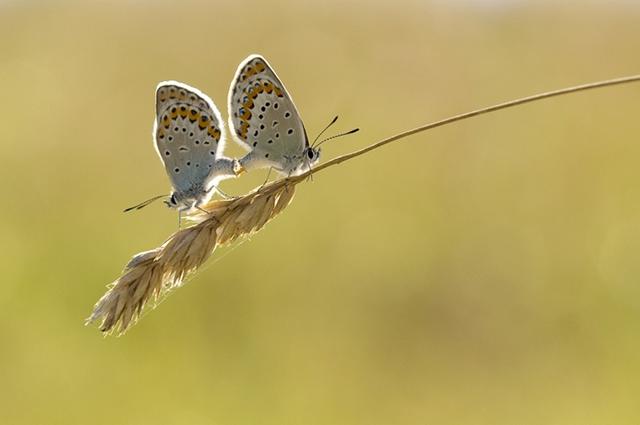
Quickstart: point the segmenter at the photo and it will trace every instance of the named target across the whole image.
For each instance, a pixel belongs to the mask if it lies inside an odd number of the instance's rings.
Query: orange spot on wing
[[[249,123],[245,121],[243,121],[240,128],[240,134],[243,139],[246,139],[249,126]]]
[[[242,106],[246,109],[244,110],[252,109],[254,105],[253,99],[250,97],[249,96],[247,100]]]
[[[207,123],[211,122],[211,117],[205,116],[207,115],[202,115],[200,118],[198,125],[201,130],[207,129],[206,128],[210,125]]]

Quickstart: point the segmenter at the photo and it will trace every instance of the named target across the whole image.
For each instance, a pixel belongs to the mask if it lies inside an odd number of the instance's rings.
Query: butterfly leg
[[[309,167],[309,174],[307,178],[307,181],[313,182],[313,171],[311,167]]]
[[[292,175],[294,170],[290,170],[289,172],[288,170],[287,177],[283,180],[285,180],[285,186],[287,189],[288,192],[289,188],[289,179],[290,179]]]
[[[267,183],[269,179],[271,172],[273,168],[274,167],[269,167],[269,169],[266,177],[263,183],[258,187],[257,191],[260,191]]]
[[[200,211],[208,215],[210,214],[210,212],[204,209],[197,205],[196,204],[195,208]]]
[[[215,220],[215,221],[219,226],[220,222],[212,213],[213,212],[208,211],[201,207],[199,207],[201,206],[197,203],[193,205],[193,207],[203,213],[211,219]]]
[[[211,187],[218,193],[225,199],[227,200],[236,198],[236,196],[229,195],[221,190],[220,188],[214,185],[214,186]]]

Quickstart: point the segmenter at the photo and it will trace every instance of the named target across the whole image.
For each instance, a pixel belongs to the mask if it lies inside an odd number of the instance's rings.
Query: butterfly
[[[220,113],[211,99],[199,90],[186,84],[175,81],[160,82],[156,90],[156,116],[153,132],[155,148],[164,165],[174,190],[165,204],[182,212],[197,209],[209,200],[217,188],[217,183],[223,179],[238,176],[242,173],[253,169],[270,167],[287,176],[304,173],[319,161],[320,153],[319,145],[328,140],[358,131],[357,129],[324,139],[314,146],[310,144],[303,122],[290,95],[265,58],[255,54],[249,56],[240,64],[231,84],[228,99],[230,129],[235,140],[250,152],[238,160],[224,157],[222,152],[225,144],[224,126]],[[164,195],[153,198],[125,210],[140,209]],[[316,140],[336,121],[337,117],[317,136]]]
[[[250,152],[239,160],[242,171],[249,171],[253,169],[270,167],[282,174],[288,176],[300,174],[308,170],[319,161],[321,149],[311,146],[301,117],[291,97],[273,69],[262,56],[253,54],[246,58],[239,66],[231,84],[228,97],[229,121],[230,130],[236,141]]]
[[[211,198],[220,180],[237,176],[240,170],[238,161],[223,157],[222,152],[224,148],[224,128],[220,113],[211,99],[197,89],[186,84],[174,81],[165,81],[158,85],[156,91],[156,116],[153,129],[154,145],[173,187],[173,191],[165,203],[170,207],[183,211],[188,211],[205,203]],[[139,209],[164,196],[162,195],[151,199],[126,210]]]

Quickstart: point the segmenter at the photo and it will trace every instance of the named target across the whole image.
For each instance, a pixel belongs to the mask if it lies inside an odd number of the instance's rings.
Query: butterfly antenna
[[[123,212],[128,212],[134,210],[138,210],[143,208],[157,200],[165,197],[168,195],[158,195],[131,207],[124,209]]]
[[[312,144],[312,147],[314,147],[315,142],[321,137],[324,132],[328,129],[337,121],[338,117],[339,116],[335,116],[332,120],[317,136],[314,140]]]
[[[314,144],[314,148],[316,148],[327,141],[337,138],[355,133],[359,131],[359,128],[355,128],[347,132],[341,133],[324,139],[315,145]]]

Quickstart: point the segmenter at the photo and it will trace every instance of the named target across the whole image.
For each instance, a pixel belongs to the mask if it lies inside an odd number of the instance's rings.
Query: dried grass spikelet
[[[257,232],[270,220],[282,211],[292,200],[295,190],[295,185],[303,179],[304,175],[287,179],[283,179],[261,187],[246,195],[233,199],[212,201],[201,208],[209,213],[199,211],[188,218],[196,224],[177,231],[158,248],[135,255],[126,266],[122,274],[96,304],[91,315],[87,320],[87,324],[102,320],[100,330],[107,333],[116,329],[119,334],[125,332],[140,316],[146,304],[151,300],[156,302],[170,291],[182,285],[187,275],[195,270],[205,262],[218,246],[230,243],[241,237]]]
[[[150,299],[157,300],[172,289],[180,286],[188,274],[194,271],[205,262],[218,245],[229,243],[241,237],[258,231],[289,204],[294,194],[295,185],[302,181],[310,175],[362,155],[397,140],[438,127],[484,114],[544,99],[582,91],[640,81],[640,75],[619,78],[581,85],[538,94],[482,108],[430,123],[386,138],[357,151],[340,156],[318,166],[311,172],[265,185],[246,195],[229,200],[213,201],[203,207],[208,213],[198,213],[188,217],[197,224],[174,233],[161,247],[135,255],[127,265],[123,273],[97,303],[86,323],[91,323],[102,319],[100,330],[108,333],[117,327],[121,334],[138,319],[144,307]]]

